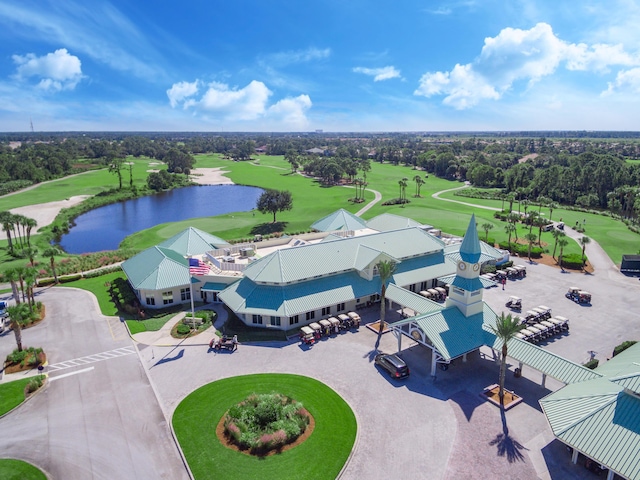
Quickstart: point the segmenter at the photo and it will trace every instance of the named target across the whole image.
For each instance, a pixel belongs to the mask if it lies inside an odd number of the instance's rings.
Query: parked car
[[[390,374],[392,378],[404,378],[409,376],[410,372],[408,365],[400,357],[395,354],[387,354],[381,353],[376,355],[374,361],[376,365],[378,365],[384,369]]]

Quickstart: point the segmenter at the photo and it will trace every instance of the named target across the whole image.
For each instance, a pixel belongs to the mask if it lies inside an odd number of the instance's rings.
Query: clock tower
[[[476,226],[475,216],[473,214],[461,245],[457,259],[456,275],[449,288],[449,293],[446,303],[446,307],[455,306],[467,317],[483,312],[483,286],[479,278],[480,272],[480,263],[481,249]]]

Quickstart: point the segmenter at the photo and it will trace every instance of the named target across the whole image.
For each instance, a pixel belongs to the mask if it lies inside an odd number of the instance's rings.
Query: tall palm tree
[[[35,304],[34,290],[34,286],[36,285],[37,274],[37,270],[34,268],[26,268],[24,275],[24,281],[26,289],[27,297],[27,302],[31,315],[33,312],[33,308]]]
[[[13,255],[13,239],[11,234],[13,226],[13,215],[8,211],[0,212],[0,225],[2,229],[6,232],[8,244],[8,251],[10,255]]]
[[[518,318],[513,318],[511,314],[505,315],[503,311],[500,316],[501,317],[496,318],[496,325],[489,327],[494,334],[502,341],[501,361],[499,383],[499,395],[501,406],[504,402],[504,386],[506,370],[506,359],[508,351],[507,345],[510,340],[514,338],[517,333],[525,327],[525,325],[519,323]]]
[[[26,248],[22,249],[22,255],[29,258],[31,266],[35,265],[34,264],[34,259],[37,254],[38,254],[38,250],[34,247],[28,246]]]
[[[386,303],[386,295],[387,283],[396,271],[396,262],[389,260],[382,260],[376,264],[380,278],[381,286],[381,291],[380,295],[381,299],[381,306],[379,330],[376,345],[376,349],[379,344],[385,323]]]
[[[555,229],[552,233],[553,238],[554,237],[555,241],[554,248],[552,256],[555,260],[555,255],[559,240],[565,237],[566,237],[566,233],[565,233],[560,230]]]
[[[528,217],[526,219],[529,225],[529,233],[532,233],[532,229],[534,225],[536,219],[539,218],[539,213],[535,210],[530,212]]]
[[[586,263],[585,251],[586,245],[590,243],[591,241],[589,237],[585,236],[584,236],[579,239],[579,242],[582,246],[582,269],[584,270]]]
[[[43,256],[49,257],[50,261],[50,264],[53,276],[54,276],[55,284],[59,283],[55,266],[55,256],[62,255],[62,251],[58,247],[52,246],[43,251]]]
[[[485,232],[485,242],[489,243],[488,242],[488,234],[490,230],[494,228],[494,226],[492,223],[486,222],[488,223],[483,223],[481,227]]]
[[[559,204],[555,202],[550,202],[548,205],[549,210],[550,212],[549,219],[551,222],[553,210],[559,208]]]
[[[4,279],[10,282],[11,287],[14,301],[18,304],[20,304],[20,296],[18,288],[18,283],[20,280],[20,274],[16,268],[6,270],[4,274]]]
[[[516,198],[515,194],[513,193],[511,193],[507,195],[507,199],[509,202],[509,212],[511,213],[513,210],[513,204]]]
[[[558,240],[558,244],[560,248],[560,250],[558,258],[558,262],[561,267],[561,270],[564,271],[563,265],[562,264],[562,260],[564,247],[566,247],[569,243],[567,239],[565,238],[561,238]]]
[[[11,306],[7,308],[7,312],[9,316],[12,330],[13,330],[17,346],[18,352],[23,350],[22,342],[21,327],[20,323],[26,318],[28,318],[29,313],[26,305],[23,303],[21,304],[16,304],[15,306]]]
[[[25,217],[24,226],[25,224],[26,230],[26,234],[27,248],[31,248],[30,240],[31,232],[32,229],[37,226],[37,222],[36,220],[31,218]]]
[[[528,257],[530,263],[531,261],[531,253],[532,245],[537,239],[537,235],[532,233],[527,233],[525,236],[526,241],[527,239],[528,245]]]
[[[512,234],[516,231],[516,229],[515,225],[509,223],[505,226],[505,230],[508,235],[508,243],[510,247],[511,242],[511,238]]]
[[[413,179],[415,181],[416,185],[416,192],[415,197],[420,197],[420,191],[421,187],[425,182],[420,175],[415,175]]]

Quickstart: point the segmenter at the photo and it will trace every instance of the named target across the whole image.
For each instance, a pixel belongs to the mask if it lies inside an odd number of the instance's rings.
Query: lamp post
[[[190,300],[191,306],[192,326],[194,330],[195,328],[195,322],[194,303],[192,286],[191,267],[191,260],[192,256],[188,253],[188,271],[189,275],[188,276],[189,280]]]

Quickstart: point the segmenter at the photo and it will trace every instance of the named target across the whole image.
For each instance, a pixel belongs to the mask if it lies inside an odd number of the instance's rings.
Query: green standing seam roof
[[[482,288],[489,288],[497,285],[497,282],[482,277],[478,277],[479,281],[481,282]],[[439,281],[445,284],[453,284],[454,280],[457,277],[454,273],[453,275],[449,275],[438,277],[438,281]],[[460,287],[463,288],[465,287]]]
[[[502,252],[494,247],[491,246],[482,241],[479,241],[480,247],[480,256],[478,262],[482,263],[493,260],[498,260],[504,257]],[[459,243],[445,246],[444,251],[445,255],[450,258],[456,263],[463,259],[459,251],[461,244]]]
[[[568,385],[540,400],[540,404],[554,434],[557,438],[622,476],[636,480],[640,480],[640,396],[635,391],[637,378],[640,374],[640,344],[636,344],[600,366],[595,371],[600,377],[585,381]]]
[[[123,262],[122,268],[133,287],[138,290],[159,290],[184,285],[189,285],[190,279],[187,259],[176,252],[167,248],[156,246],[145,250],[137,255]]]
[[[367,227],[381,232],[401,229],[409,227],[422,227],[422,224],[410,218],[388,213],[384,213],[371,219],[366,222]]]
[[[231,245],[224,240],[193,227],[190,227],[162,242],[157,246],[161,247],[168,248],[177,252],[183,256],[192,255],[201,255],[208,251],[219,248]]]
[[[366,229],[367,225],[365,221],[353,214],[343,209],[340,209],[336,211],[312,224],[311,228],[318,231],[325,232],[344,230],[359,230]]]
[[[203,291],[207,291],[218,292],[223,290],[228,287],[229,287],[230,283],[212,282],[206,282],[200,289]]]
[[[394,284],[389,284],[386,291],[386,298],[391,300],[420,314],[437,312],[445,308],[443,305],[428,299],[420,295],[398,286]]]

